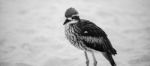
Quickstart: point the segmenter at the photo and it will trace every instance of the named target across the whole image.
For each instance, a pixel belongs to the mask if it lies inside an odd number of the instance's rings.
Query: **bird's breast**
[[[65,34],[67,39],[72,43],[72,41],[76,41],[76,38],[74,28],[71,24],[67,24],[69,25],[65,25]]]
[[[81,49],[84,50],[86,48],[83,46],[83,42],[79,39],[79,35],[78,32],[77,34],[78,30],[76,26],[72,24],[73,25],[69,25],[67,26],[66,24],[65,29],[65,33],[66,37],[69,41],[70,43],[76,47]]]

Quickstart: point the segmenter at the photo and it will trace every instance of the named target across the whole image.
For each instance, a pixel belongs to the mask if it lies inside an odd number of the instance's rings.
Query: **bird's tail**
[[[107,52],[103,52],[104,57],[110,62],[111,66],[116,66],[116,64],[112,56],[113,55]]]

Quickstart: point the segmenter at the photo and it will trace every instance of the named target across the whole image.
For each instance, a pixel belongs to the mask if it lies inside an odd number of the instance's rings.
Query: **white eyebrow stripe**
[[[73,19],[70,17],[66,19],[71,20]]]

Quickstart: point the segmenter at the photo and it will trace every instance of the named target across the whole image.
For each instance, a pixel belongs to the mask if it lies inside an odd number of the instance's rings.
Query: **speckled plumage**
[[[67,37],[67,38],[71,43],[72,44],[76,47],[77,47],[83,50],[95,50],[103,52],[107,52],[114,55],[115,53],[116,55],[116,51],[112,46],[108,38],[107,37],[106,33],[100,28],[93,23],[87,20],[85,20],[81,19],[80,22],[72,23],[68,24],[65,28],[65,33]],[[83,33],[86,31],[88,33]],[[88,48],[90,49],[87,49]]]
[[[86,51],[90,51],[92,54],[94,61],[94,66],[97,66],[97,62],[93,52],[96,51],[102,52],[106,59],[110,62],[112,66],[116,66],[116,65],[112,57],[112,55],[113,55],[117,54],[116,50],[112,47],[111,43],[107,37],[107,35],[102,29],[92,22],[88,21],[90,20],[81,19],[79,18],[78,13],[74,8],[69,8],[71,9],[67,9],[66,14],[65,12],[66,19],[64,23],[65,27],[65,34],[67,38],[73,46],[74,46],[80,49],[85,51],[85,54],[87,62],[87,66],[89,66],[88,59]]]

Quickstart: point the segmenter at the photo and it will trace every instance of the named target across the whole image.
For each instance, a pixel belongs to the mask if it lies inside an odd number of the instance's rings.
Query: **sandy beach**
[[[76,8],[79,12],[82,19],[86,19],[92,21],[104,30],[107,34],[114,48],[117,50],[118,54],[113,57],[116,62],[117,66],[150,66],[150,0],[0,0],[0,66],[86,66],[85,61],[84,53],[80,50],[71,45],[65,36],[63,23],[65,19],[64,14],[67,8],[72,7]],[[102,56],[100,52],[96,52],[95,54],[98,61],[98,66],[111,66],[107,60]],[[90,66],[93,66],[93,61],[91,61]],[[91,54],[89,54],[91,60],[92,60]]]

